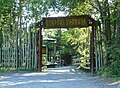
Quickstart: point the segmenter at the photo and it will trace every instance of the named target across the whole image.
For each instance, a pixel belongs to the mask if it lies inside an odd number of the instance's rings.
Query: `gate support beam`
[[[90,54],[91,64],[91,73],[94,73],[95,69],[94,71],[95,67],[94,69],[95,65],[95,59],[94,46],[94,32],[95,28],[93,24],[92,28],[91,37],[90,46],[91,46],[90,50],[91,48],[90,52],[91,56]]]

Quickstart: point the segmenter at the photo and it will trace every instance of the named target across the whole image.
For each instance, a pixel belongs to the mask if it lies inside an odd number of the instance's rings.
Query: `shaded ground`
[[[117,88],[118,83],[113,83],[107,82],[107,80],[106,79],[102,79],[96,76],[93,76],[89,73],[87,73],[80,71],[75,70],[71,67],[63,67],[59,68],[54,68],[47,70],[49,71],[43,72],[14,72],[0,73],[0,88]]]

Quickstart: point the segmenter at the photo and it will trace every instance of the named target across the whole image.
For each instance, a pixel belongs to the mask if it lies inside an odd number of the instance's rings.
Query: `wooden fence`
[[[80,60],[80,67],[84,68],[85,69],[90,69],[90,57],[82,57]]]
[[[73,60],[73,65],[77,66],[78,68],[82,68],[90,70],[90,58],[88,57],[83,57],[79,58]]]
[[[18,49],[17,50],[14,48],[4,48],[0,49],[0,67],[4,67],[5,68],[9,67],[14,68],[27,68],[25,69],[37,68],[37,55],[36,48],[32,49],[26,48],[22,47],[24,48]]]

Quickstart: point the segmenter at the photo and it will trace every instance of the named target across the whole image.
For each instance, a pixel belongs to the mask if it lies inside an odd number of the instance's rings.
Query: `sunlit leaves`
[[[88,37],[88,40],[89,40],[89,35],[88,30],[91,30],[89,29],[85,29],[87,28],[83,29],[85,28],[81,29],[70,29],[67,31],[65,31],[65,35],[64,39],[66,40],[63,40],[70,44],[71,48],[74,50],[75,50],[76,53],[79,53],[79,55],[84,55],[84,52],[88,52],[89,51],[89,42],[90,41],[86,41]],[[90,53],[86,53],[88,54]]]

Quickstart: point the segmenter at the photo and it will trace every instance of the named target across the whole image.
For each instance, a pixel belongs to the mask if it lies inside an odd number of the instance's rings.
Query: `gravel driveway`
[[[96,76],[93,76],[89,73],[87,73],[80,71],[75,70],[71,67],[62,67],[60,68],[52,68],[47,70],[49,71],[41,72],[14,72],[0,73],[0,88],[117,88],[118,83],[111,83],[106,81],[106,79],[102,79]]]

